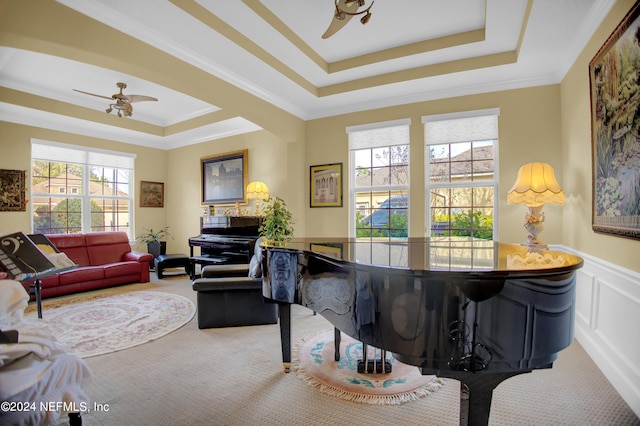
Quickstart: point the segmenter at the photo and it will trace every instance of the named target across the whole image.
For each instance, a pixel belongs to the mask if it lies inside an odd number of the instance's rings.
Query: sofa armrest
[[[126,253],[125,254],[124,252],[122,261],[129,261],[146,262],[150,262],[153,260],[153,256],[151,255],[152,254],[135,251],[131,251]]]

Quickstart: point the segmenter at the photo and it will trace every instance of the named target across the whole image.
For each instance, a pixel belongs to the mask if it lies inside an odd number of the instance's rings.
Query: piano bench
[[[276,324],[278,319],[277,304],[265,301],[262,292],[262,279],[245,277],[226,277],[224,278],[199,278],[193,281],[192,287],[197,293],[197,313],[199,329],[270,324]]]
[[[154,264],[156,272],[158,279],[162,279],[164,269],[169,268],[174,268],[183,267],[186,274],[191,276],[191,267],[190,258],[183,254],[166,254],[158,256],[154,260]]]

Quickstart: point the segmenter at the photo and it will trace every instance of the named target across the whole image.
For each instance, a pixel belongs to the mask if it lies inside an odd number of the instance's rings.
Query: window
[[[400,120],[392,122],[378,123],[370,125],[349,127],[347,131],[349,135],[350,155],[351,221],[350,234],[360,240],[379,241],[403,239],[408,238],[409,202],[409,120]],[[390,253],[370,253],[357,253],[359,258],[370,262],[388,264]],[[366,245],[358,244],[359,248]],[[376,261],[378,255],[382,257]]]
[[[498,110],[484,110],[465,113],[423,117],[425,132],[426,174],[427,228],[431,237],[445,236],[470,237],[491,240],[496,236],[495,215],[497,203],[497,174]]]
[[[133,189],[133,163],[135,155],[51,142],[32,140],[32,200],[31,205],[33,221],[32,228],[34,233],[81,233],[93,231],[125,231],[132,239]]]

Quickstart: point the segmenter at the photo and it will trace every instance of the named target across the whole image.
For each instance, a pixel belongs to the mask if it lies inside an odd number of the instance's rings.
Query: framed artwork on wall
[[[141,181],[140,202],[140,207],[164,207],[164,183],[160,182]]]
[[[640,113],[640,85],[638,79],[640,72],[640,45],[637,35],[640,29],[640,1],[629,12],[589,63],[591,102],[593,185],[592,225],[593,231],[640,239]]]
[[[333,164],[317,165],[310,167],[310,207],[342,207],[343,203],[342,198],[342,163],[337,163]]]
[[[0,211],[26,211],[26,171],[18,170],[0,169]]]
[[[238,202],[246,203],[246,196],[245,189],[247,184],[248,172],[248,150],[242,150],[218,155],[201,158],[202,204],[226,204]]]

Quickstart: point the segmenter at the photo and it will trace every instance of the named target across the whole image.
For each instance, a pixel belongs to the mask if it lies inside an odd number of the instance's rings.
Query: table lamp
[[[523,165],[519,170],[516,181],[508,193],[507,198],[508,203],[527,205],[528,211],[525,217],[525,222],[524,226],[528,233],[528,241],[525,245],[543,248],[547,246],[538,238],[538,234],[544,229],[543,223],[545,219],[543,209],[545,203],[565,204],[565,194],[557,182],[555,176],[553,168],[548,163],[536,162]]]
[[[269,198],[269,190],[266,184],[258,181],[255,181],[248,184],[246,190],[248,200],[249,199],[256,199],[255,216],[261,216],[260,205],[260,200],[264,200]]]

